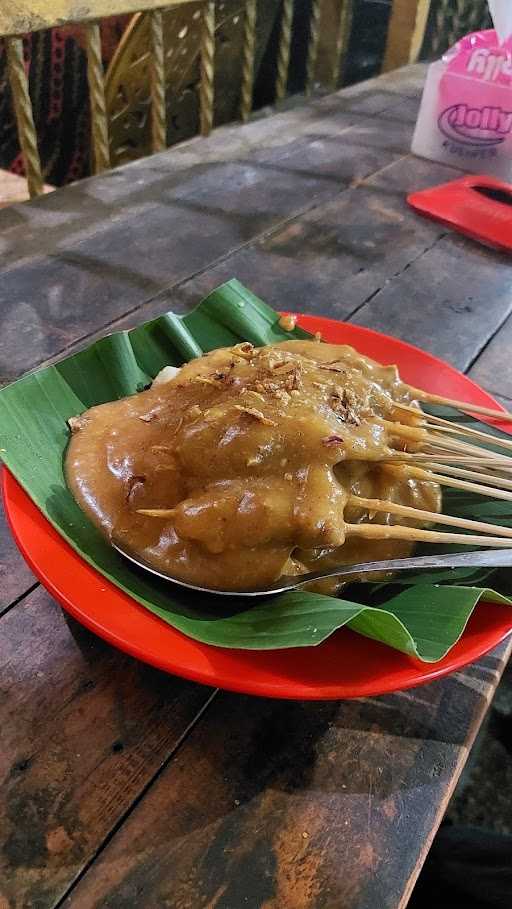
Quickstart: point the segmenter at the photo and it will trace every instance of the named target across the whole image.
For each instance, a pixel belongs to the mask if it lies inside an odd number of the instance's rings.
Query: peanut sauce
[[[385,514],[371,515],[346,503],[349,495],[383,499],[431,511],[440,511],[440,490],[436,484],[411,478],[406,464],[392,470],[381,460],[400,450],[414,450],[420,443],[406,440],[381,420],[415,424],[415,415],[397,410],[397,403],[410,403],[410,396],[395,367],[382,367],[348,347],[307,341],[288,341],[256,349],[247,343],[215,351],[190,362],[170,378],[164,373],[147,391],[92,408],[70,421],[71,436],[65,462],[66,480],[77,502],[102,533],[158,569],[193,584],[232,590],[258,588],[285,574],[301,573],[327,565],[407,555],[412,547],[406,541],[345,539],[345,523],[364,521],[411,523]],[[316,588],[330,593],[340,584],[329,580]]]

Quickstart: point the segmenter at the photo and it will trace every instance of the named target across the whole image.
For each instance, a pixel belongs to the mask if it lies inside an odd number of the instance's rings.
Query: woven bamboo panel
[[[149,53],[150,39],[148,17],[142,14],[134,18],[124,37],[108,70],[106,84],[107,107],[110,121],[110,150],[112,167],[148,154],[152,151],[151,134]],[[203,2],[191,2],[162,12],[166,95],[167,145],[172,145],[198,133],[200,125],[199,109],[200,57]],[[226,0],[216,4],[215,29],[215,47],[214,126],[239,118],[244,60],[245,0]],[[278,9],[277,0],[261,0],[258,4],[258,22],[256,33],[255,68],[259,64]]]

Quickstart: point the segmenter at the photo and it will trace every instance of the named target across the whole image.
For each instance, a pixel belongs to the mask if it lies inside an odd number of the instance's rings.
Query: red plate
[[[266,652],[232,650],[204,645],[184,636],[137,603],[92,568],[61,538],[8,471],[4,469],[3,484],[6,513],[16,541],[27,561],[46,588],[75,619],[116,647],[160,669],[205,684],[261,696],[298,699],[334,699],[377,695],[422,684],[447,674],[479,658],[503,640],[512,630],[512,608],[482,603],[475,611],[462,638],[445,659],[435,664],[424,664],[389,648],[344,629],[317,647]],[[383,363],[397,363],[403,378],[410,383],[453,398],[498,408],[496,402],[473,382],[450,366],[427,353],[393,338],[353,325],[317,317],[301,316],[298,322],[311,332],[320,331],[326,341],[351,344],[361,352]]]

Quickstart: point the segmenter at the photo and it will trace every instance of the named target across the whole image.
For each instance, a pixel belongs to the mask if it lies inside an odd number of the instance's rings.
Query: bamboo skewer
[[[410,477],[414,468],[420,468],[427,471],[434,471],[443,475],[463,478],[487,486],[491,486],[497,489],[512,490],[512,478],[508,478],[482,470],[483,465],[455,461],[439,462],[433,456],[430,458],[409,460],[397,458],[391,458],[380,462],[384,467],[393,468],[407,467]]]
[[[428,465],[436,464],[436,470],[444,472],[446,468],[455,466],[477,472],[482,481],[491,480],[498,482],[499,486],[503,480],[506,488],[507,481],[512,479],[512,475],[509,469],[495,465],[491,462],[485,461],[445,458],[434,452],[429,452],[420,458],[409,462],[412,466],[424,467]],[[386,463],[400,463],[400,460],[389,459]]]
[[[417,415],[422,414],[424,418],[420,421],[418,425],[427,429],[437,429],[437,431],[455,435],[472,436],[490,444],[512,450],[512,440],[503,439],[476,429],[462,425],[440,417],[422,412],[408,405],[396,404],[398,408]]]
[[[490,460],[486,458],[476,457],[465,455],[451,454],[447,452],[433,451],[426,450],[423,452],[402,452],[398,451],[383,458],[381,458],[375,463],[404,462],[430,462],[435,460],[449,464],[458,463],[469,466],[480,466],[488,470],[500,470],[504,472],[512,471],[512,468],[508,466],[510,461],[498,458]]]
[[[512,466],[509,461],[505,461],[502,457],[497,456],[495,457],[477,456],[472,454],[464,455],[454,454],[453,456],[447,451],[428,447],[418,454],[431,460],[437,460],[449,462],[456,461],[467,462],[474,461],[479,464],[487,471],[498,471],[505,474],[512,474]]]
[[[367,498],[351,495],[347,504],[373,512],[381,512],[439,524],[443,524],[470,530],[512,538],[512,528],[469,519],[465,519],[439,513],[430,512],[384,500]]]
[[[381,418],[377,421],[386,428],[390,433],[402,438],[421,443],[428,442],[429,434],[424,428],[411,426],[402,423]]]
[[[481,446],[473,444],[456,439],[446,439],[443,433],[428,432],[426,428],[416,427],[408,427],[401,423],[394,424],[389,421],[381,420],[383,424],[398,436],[415,441],[420,441],[423,439],[429,447],[434,449],[434,455],[438,458],[442,452],[445,457],[444,451],[454,451],[476,456],[482,459],[496,461],[498,458],[497,454]],[[502,466],[506,467],[508,457],[508,463],[512,470],[512,457],[504,456],[502,459],[504,462]],[[426,433],[422,438],[418,433]],[[426,449],[419,453],[427,453]],[[393,425],[396,427],[392,430]]]
[[[451,408],[472,413],[477,413],[491,417],[503,422],[507,422],[512,421],[512,413],[505,411],[496,410],[468,402],[464,402],[439,396],[411,386],[407,386],[409,391],[413,394],[415,398],[426,403],[432,403],[451,407]]]
[[[441,425],[428,421],[421,425],[427,429],[440,433],[444,433],[450,435],[469,437],[480,440],[484,443],[492,444],[493,446],[503,448],[507,450],[512,450],[512,441],[505,440],[480,431],[469,428],[463,427],[458,424],[451,424],[451,426]]]
[[[447,439],[442,435],[437,435],[429,432],[428,437],[427,445],[434,448],[463,453],[470,455],[477,456],[484,459],[494,459],[497,457],[496,453],[492,452],[478,445],[474,445],[468,442],[464,442],[458,439]],[[509,458],[509,462],[512,466],[512,459],[507,455],[502,454],[501,458]]]
[[[441,462],[444,464],[461,464],[461,466],[476,467],[491,478],[496,479],[504,479],[512,475],[512,468],[504,465],[501,459],[492,460],[483,458],[474,458],[471,456],[460,456],[452,457],[443,452],[427,449],[418,456],[420,460]]]
[[[427,530],[399,525],[391,525],[363,523],[359,524],[345,524],[345,536],[360,536],[367,539],[380,540],[393,539],[414,542],[426,542],[446,544],[456,544],[486,546],[494,548],[511,548],[510,538],[512,536],[512,530],[505,528],[497,528],[500,532],[500,537],[482,535],[462,534],[440,531]],[[161,518],[174,516],[175,509],[140,509],[136,513],[148,516]],[[484,522],[464,522],[473,528],[475,524],[481,524],[488,527]],[[421,518],[422,511],[418,510],[414,518]],[[431,513],[434,518],[445,518],[450,516],[438,516]],[[382,502],[382,506],[392,506],[392,503]],[[416,508],[410,510],[416,513]],[[453,521],[462,520],[453,518]],[[461,523],[453,526],[462,526]]]
[[[445,448],[454,451],[460,451],[479,455],[480,457],[493,459],[497,457],[496,453],[490,451],[480,446],[454,439],[447,439],[442,435],[429,434],[430,439],[429,443],[438,447]],[[511,465],[512,463],[512,458],[509,458]],[[502,457],[509,457],[503,454]]]
[[[399,422],[395,422],[384,419],[378,420],[391,434],[414,442],[433,445],[455,451],[461,451],[480,455],[482,457],[495,457],[495,454],[475,445],[455,439],[447,439],[441,434],[437,435],[424,428],[411,426]]]
[[[487,470],[498,470],[503,473],[512,473],[512,458],[502,453],[496,454],[478,446],[470,446],[462,448],[456,448],[450,445],[446,448],[429,444],[417,454],[430,456],[430,460],[452,461],[456,456],[462,460],[467,459],[467,461],[474,460],[482,465]],[[405,452],[409,454],[416,454],[415,452]]]
[[[480,446],[475,445],[455,439],[447,439],[441,434],[437,435],[423,428],[410,426],[397,422],[396,423],[385,419],[380,419],[379,422],[392,434],[401,438],[433,447],[436,451],[436,456],[439,456],[443,450],[452,451],[475,455],[481,458],[492,460],[496,459],[496,454],[487,450]],[[509,458],[509,462],[512,469],[512,458]]]
[[[438,484],[476,493],[480,495],[486,495],[490,498],[500,499],[506,501],[512,501],[512,492],[501,491],[486,485],[468,482],[437,473],[421,468],[408,466],[408,475],[429,482],[434,482]],[[388,465],[388,469],[392,471],[400,470],[400,466]]]
[[[464,528],[477,530],[488,533],[498,533],[503,536],[512,537],[512,528],[503,527],[486,522],[481,522],[457,517],[434,512],[430,512],[410,506],[405,506],[385,500],[374,499],[351,495],[348,499],[348,504],[367,509],[368,511],[383,512],[409,517],[415,520],[420,520]],[[153,508],[149,509],[139,509],[135,512],[141,515],[162,518],[173,517],[177,510],[173,508]],[[480,478],[479,474],[468,471],[462,473]],[[427,476],[431,479],[428,471],[420,471]],[[432,467],[441,467],[441,465],[432,464]],[[508,485],[512,488],[512,482],[508,481]],[[470,484],[464,484],[465,487]]]
[[[136,513],[145,516],[161,518],[166,518],[175,516],[176,510],[174,509],[167,509],[163,508],[161,509],[155,508],[153,509],[137,509]]]
[[[433,441],[429,441],[429,445],[433,447],[452,451],[463,452],[468,454],[477,455],[482,458],[492,458],[497,456],[490,452],[486,452],[486,450],[470,443],[465,443],[455,439],[446,439],[442,437],[430,436]]]
[[[483,536],[460,534],[448,532],[440,532],[407,527],[399,525],[363,524],[345,524],[345,530],[346,536],[360,536],[366,539],[375,540],[381,540],[392,539],[413,542],[428,542],[432,543],[485,546],[493,548],[511,548],[510,541],[502,537]]]
[[[465,445],[471,445],[471,450],[473,451],[478,450],[482,457],[489,457],[493,458],[498,456],[511,458],[512,459],[508,448],[503,447],[505,450],[501,452],[501,454],[484,447],[477,439],[476,445],[468,441],[464,444],[458,435],[455,434],[455,438],[452,438],[452,434],[446,427],[432,426],[429,428],[435,428],[438,432],[435,433],[436,439],[438,440],[436,444],[445,447],[445,439],[447,438]]]
[[[446,475],[469,479],[478,482],[491,485],[503,489],[512,489],[512,481],[501,477],[486,473],[479,473],[475,471],[446,465],[433,462],[428,462],[422,466],[430,470],[442,470]]]

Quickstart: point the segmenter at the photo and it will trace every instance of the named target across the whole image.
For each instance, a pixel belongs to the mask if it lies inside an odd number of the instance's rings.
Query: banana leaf
[[[241,597],[227,605],[216,596],[191,595],[142,573],[118,556],[81,512],[68,490],[63,476],[63,459],[68,439],[67,419],[91,406],[141,391],[165,365],[178,365],[209,350],[245,340],[261,345],[285,339],[310,337],[299,326],[290,333],[279,328],[279,315],[234,279],[211,292],[194,310],[182,318],[170,312],[129,332],[112,334],[58,363],[28,374],[0,391],[0,445],[4,462],[54,527],[85,560],[144,607],[181,632],[197,640],[214,646],[263,650],[317,645],[343,625],[428,663],[441,659],[460,637],[475,606],[481,599],[511,605],[511,600],[489,589],[487,572],[467,570],[414,576],[388,584],[362,584],[349,587],[350,600],[301,591],[261,600],[255,605]],[[510,504],[454,493],[448,501],[452,513],[472,516],[512,526],[512,510]]]

